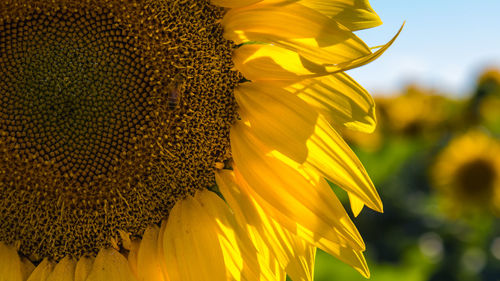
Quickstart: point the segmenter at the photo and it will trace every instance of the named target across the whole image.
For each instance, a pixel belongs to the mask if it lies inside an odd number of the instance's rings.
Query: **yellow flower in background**
[[[426,131],[432,131],[439,127],[447,118],[446,99],[442,96],[440,96],[431,91],[420,88],[414,85],[410,85],[401,95],[390,97],[381,98],[376,102],[384,105],[384,114],[387,120],[387,126],[388,130],[407,135],[414,136]]]
[[[431,171],[433,184],[442,199],[443,206],[451,217],[457,217],[465,212],[473,210],[489,210],[498,216],[500,213],[500,157],[500,141],[485,134],[479,131],[470,131],[465,134],[454,139],[443,150],[437,157]]]
[[[467,101],[463,110],[462,119],[458,121],[462,127],[465,124],[470,127],[481,125],[486,125],[491,130],[495,131],[495,127],[500,124],[500,120],[497,120],[499,116],[495,107],[498,103],[496,100],[500,98],[500,72],[494,68],[486,68],[480,75],[478,79],[476,88],[471,97]]]
[[[500,111],[498,110],[500,107],[500,95],[491,95],[484,98],[481,103],[479,107],[479,111],[482,125],[488,128],[488,130],[495,134],[500,134]]]
[[[454,120],[457,119],[458,110],[461,106],[461,101],[449,99],[443,96],[436,94],[435,91],[424,89],[414,85],[410,85],[399,94],[393,96],[381,95],[375,96],[377,126],[375,130],[370,133],[346,129],[342,130],[342,134],[347,142],[369,152],[375,152],[381,149],[389,137],[434,137],[439,135],[447,129],[451,129]]]
[[[495,92],[496,94],[500,94],[500,70],[496,68],[486,68],[480,75],[478,79],[478,88],[483,88],[484,91]]]
[[[337,132],[338,127],[371,133],[375,127],[374,102],[368,93],[343,71],[364,65],[380,56],[394,40],[373,52],[353,31],[377,26],[382,23],[367,1],[267,0],[156,0],[136,1],[114,0],[10,0],[0,2],[0,87],[0,242],[0,280],[48,280],[101,281],[124,280],[284,280],[287,274],[294,280],[312,280],[315,251],[320,248],[350,265],[367,277],[369,273],[363,254],[365,245],[358,231],[326,181],[330,180],[348,193],[353,213],[357,216],[365,205],[381,213],[383,204],[362,165]]]
[[[500,113],[498,109],[500,105],[500,70],[493,68],[487,68],[480,76],[475,94],[471,102],[477,106],[471,110],[477,111],[479,121],[491,131],[495,133],[500,133]]]

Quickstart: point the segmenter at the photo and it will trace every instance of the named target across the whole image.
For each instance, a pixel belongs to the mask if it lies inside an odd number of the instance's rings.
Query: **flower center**
[[[493,190],[495,178],[495,172],[492,166],[492,164],[484,160],[478,159],[464,165],[458,170],[456,180],[458,184],[459,190],[463,197],[469,200],[488,200],[491,198]]]
[[[208,0],[181,1],[67,0],[9,0],[0,2],[0,148],[0,241],[20,243],[20,251],[34,261],[47,257],[58,259],[66,255],[95,254],[99,248],[107,246],[120,229],[140,237],[147,226],[166,217],[176,201],[200,188],[208,188],[214,184],[213,171],[215,163],[229,159],[229,129],[236,115],[236,107],[232,93],[241,76],[232,70],[231,58],[232,44],[222,38],[222,29],[216,24],[224,11],[209,4]]]

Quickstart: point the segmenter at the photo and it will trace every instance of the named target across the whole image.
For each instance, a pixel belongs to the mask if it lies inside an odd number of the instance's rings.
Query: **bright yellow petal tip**
[[[200,85],[201,92],[182,92],[184,88],[191,90],[201,82],[191,77],[191,70],[205,69],[205,65],[183,65],[190,57],[182,57],[168,75],[170,84],[155,83],[169,90],[157,99],[165,101],[169,118],[175,119],[185,115],[179,124],[159,122],[160,126],[151,130],[163,132],[151,139],[148,134],[140,141],[146,143],[134,156],[143,157],[142,148],[159,146],[159,153],[166,158],[154,158],[147,168],[148,183],[158,181],[161,188],[150,192],[155,196],[168,189],[174,194],[152,208],[159,215],[140,228],[140,233],[128,233],[136,226],[113,231],[117,234],[108,241],[112,248],[100,248],[97,255],[78,255],[76,260],[67,255],[56,263],[46,258],[35,266],[18,254],[18,248],[0,242],[0,281],[153,281],[286,280],[287,275],[295,281],[313,281],[316,250],[321,249],[348,264],[367,278],[371,276],[364,256],[365,244],[355,225],[332,189],[330,182],[348,194],[351,209],[355,217],[366,207],[383,212],[382,201],[362,164],[338,132],[345,128],[367,133],[375,131],[376,122],[375,102],[364,88],[344,72],[366,64],[381,56],[396,39],[402,29],[388,42],[374,51],[356,35],[355,31],[380,25],[381,21],[367,0],[210,0],[212,12],[220,15],[210,26],[197,28],[202,38],[216,34],[227,45],[202,42],[202,46],[215,45],[200,61],[210,61],[209,72],[216,80],[234,69],[233,85],[222,85],[199,104],[202,110],[195,111],[187,106],[186,99],[198,100],[210,86]],[[196,134],[198,148],[210,142],[222,143],[219,155],[195,155],[197,159],[184,159],[184,149],[173,153],[168,150],[182,143],[190,143]],[[165,176],[178,175],[165,162],[179,160],[181,168],[196,171],[184,177],[190,180],[187,189],[180,189]],[[204,115],[205,108],[226,112],[224,107],[230,107],[228,121],[219,116],[183,127],[193,116]],[[167,58],[162,52],[161,65],[182,54],[198,54],[187,46],[169,46]],[[207,163],[206,185],[213,184],[213,176],[218,186],[197,186],[198,172]],[[159,19],[166,29],[156,32],[145,32],[146,37],[154,41],[159,33],[180,32]],[[219,48],[228,48],[226,69],[218,65]],[[132,206],[119,194],[116,199],[125,201],[128,213],[142,214],[143,208]],[[210,95],[229,94],[230,105],[213,101]],[[155,180],[148,172],[153,169],[161,170],[161,180]],[[215,24],[220,24],[224,30],[207,32]],[[192,8],[199,3],[173,2]],[[161,114],[156,112],[143,118],[148,120]],[[207,131],[199,130],[198,124],[209,127]],[[106,213],[110,202],[103,199]],[[183,83],[196,83],[191,89]],[[174,137],[163,143],[173,131]],[[184,35],[174,40],[184,41]],[[145,62],[145,70],[151,66]]]

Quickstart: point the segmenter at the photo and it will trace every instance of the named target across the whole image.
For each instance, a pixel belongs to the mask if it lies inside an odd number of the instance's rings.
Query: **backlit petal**
[[[198,191],[194,198],[188,197],[176,203],[169,216],[163,240],[167,269],[171,281],[177,281],[230,280],[271,280],[272,275],[268,269],[259,267],[256,249],[239,227],[225,202],[210,191]],[[193,264],[197,267],[195,271],[192,267]]]
[[[296,253],[298,257],[297,259],[292,259],[288,265],[286,270],[290,277],[295,281],[310,281],[314,280],[314,267],[316,252],[316,247],[313,246],[307,243],[301,242],[303,243],[298,244],[302,247],[295,248]]]
[[[355,217],[357,217],[362,210],[364,206],[364,202],[355,195],[353,193],[349,193],[348,191],[348,195],[352,211]]]
[[[313,247],[300,238],[296,236],[280,226],[280,224],[266,214],[262,208],[250,197],[243,190],[241,186],[247,183],[239,181],[237,185],[233,171],[223,170],[216,173],[216,179],[220,190],[226,200],[234,212],[241,225],[246,228],[254,243],[260,251],[264,250],[275,258],[283,269],[287,269],[287,273],[291,276],[293,280],[312,280],[314,266],[314,255],[311,255]]]
[[[259,2],[264,1],[262,0],[210,0],[214,5],[223,6],[221,7],[236,8],[241,7]]]
[[[379,48],[376,52],[351,60],[332,65],[321,65],[305,58],[298,53],[275,45],[250,44],[246,44],[236,49],[233,55],[233,60],[237,69],[248,79],[253,81],[264,80],[280,80],[299,81],[308,78],[312,78],[326,75],[348,70],[361,66],[373,61],[383,54],[393,43],[402,30],[403,25],[396,35],[387,43]]]
[[[375,27],[383,24],[379,17],[371,7],[368,0],[301,0],[300,3],[305,6],[312,8],[328,16],[341,23],[352,31]]]
[[[349,193],[353,193],[369,207],[377,211],[382,212],[383,208],[381,200],[373,184],[366,171],[359,160],[342,138],[328,123],[325,119],[320,117],[315,128],[315,132],[308,142],[308,146],[309,156],[305,167],[311,167]]]
[[[327,75],[326,69],[322,68],[318,65],[311,64],[307,65],[297,53],[286,49],[271,45],[247,44],[236,49],[233,55],[233,60],[237,69],[249,80],[299,80],[308,77],[312,77],[316,75]]]
[[[231,138],[233,157],[237,168],[241,173],[251,189],[251,194],[269,214],[273,214],[277,220],[291,230],[295,229],[297,223],[310,231],[308,239],[315,243],[314,237],[321,237],[340,244],[345,243],[356,249],[364,250],[364,244],[358,232],[335,195],[323,179],[307,177],[295,167],[290,167],[281,160],[271,155],[266,155],[270,150],[255,137],[245,125],[238,122],[231,129]]]
[[[252,8],[232,10],[225,15],[222,24],[225,30],[225,37],[238,44],[251,41],[269,43],[296,52],[304,58],[321,65],[330,65],[348,61],[370,54],[370,50],[365,43],[344,26],[314,10],[295,3],[285,5],[281,4],[256,5]]]
[[[361,273],[364,277],[369,278],[370,274],[366,261],[363,255],[363,251],[357,250],[334,243],[327,241],[322,241],[321,249],[349,265]]]
[[[71,258],[67,256],[58,262],[54,269],[49,275],[47,279],[47,281],[73,281],[75,276],[75,272],[76,262]]]
[[[89,275],[93,265],[94,259],[93,257],[83,257],[77,262],[75,270],[75,276],[74,281],[83,281],[87,280],[88,275]]]
[[[35,268],[27,280],[28,281],[46,281],[51,272],[54,270],[55,264],[51,262],[46,258]]]
[[[238,86],[235,90],[234,94],[240,108],[239,112],[244,121],[249,121],[251,125],[251,129],[253,134],[259,137],[266,145],[278,150],[289,157],[300,163],[305,161],[308,153],[306,143],[313,133],[315,124],[318,114],[314,109],[298,98],[290,94],[283,89],[268,83],[246,83]]]
[[[359,131],[369,133],[373,132],[376,126],[375,105],[373,99],[366,90],[346,74],[342,72],[312,79],[308,79],[289,86],[287,89],[298,96],[324,115],[330,123],[340,126]]]
[[[138,253],[140,245],[140,241],[136,240],[130,240],[129,250],[128,257],[127,256],[129,266],[133,274],[137,276],[137,269]]]
[[[341,137],[328,123],[300,98],[268,83],[255,83],[242,84],[235,91],[235,96],[240,106],[242,120],[249,123],[251,134],[271,150],[275,150],[296,162],[296,165],[315,170],[319,175],[323,175],[347,191],[354,194],[372,209],[382,211],[382,203],[376,190],[362,165],[355,155]],[[233,151],[233,155],[239,152]]]
[[[158,255],[158,240],[159,230],[160,230],[158,226],[152,226],[147,228],[142,238],[139,249],[138,253],[137,262],[137,271],[138,281],[166,281],[162,271],[161,266]]]
[[[132,272],[127,261],[123,255],[113,249],[101,249],[98,254],[94,261],[92,269],[86,281],[101,281],[105,280],[110,281],[137,281]]]
[[[6,244],[0,241],[0,281],[22,281],[26,280],[27,276],[32,272],[35,267],[29,261],[20,258],[15,247]]]

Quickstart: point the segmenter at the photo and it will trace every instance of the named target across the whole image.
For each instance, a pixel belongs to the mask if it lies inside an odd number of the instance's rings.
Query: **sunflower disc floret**
[[[35,261],[47,256],[58,259],[70,254],[76,256],[94,253],[108,245],[119,229],[140,237],[148,225],[161,222],[177,200],[196,190],[214,185],[213,166],[229,158],[229,128],[236,115],[232,89],[239,79],[237,72],[233,71],[231,57],[232,43],[222,38],[222,30],[216,23],[222,16],[222,9],[212,6],[206,1],[191,1],[190,5],[175,1],[121,1],[117,0],[95,1],[31,1],[16,0],[0,2],[0,171],[0,240],[20,243],[20,251]]]

